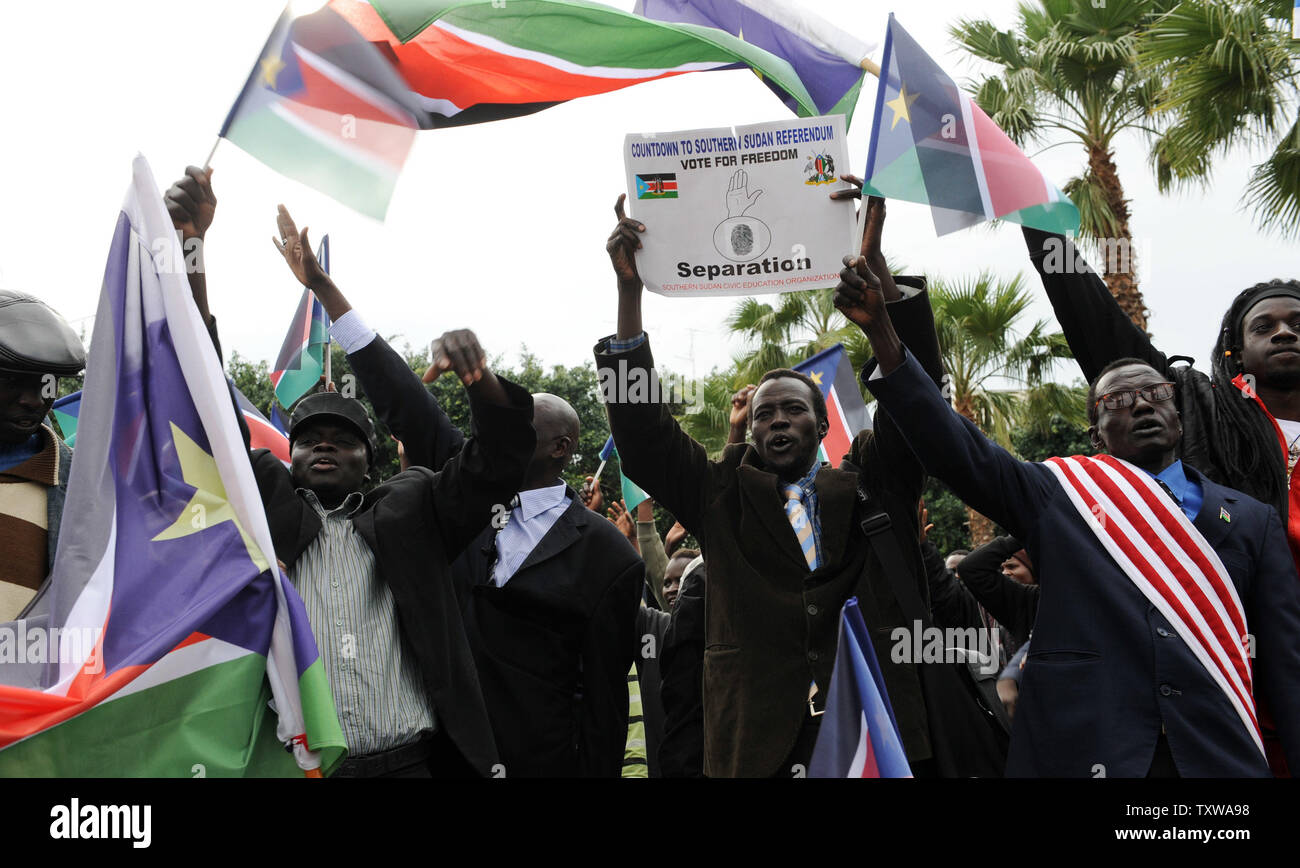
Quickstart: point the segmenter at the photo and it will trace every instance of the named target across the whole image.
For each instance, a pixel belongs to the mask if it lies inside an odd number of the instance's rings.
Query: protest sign
[[[854,210],[851,200],[831,201],[829,193],[845,186],[839,177],[849,171],[844,116],[832,115],[741,126],[651,134],[629,134],[625,139],[625,163],[631,214],[648,227],[636,256],[640,276],[649,290],[667,296],[755,295],[835,286],[842,257],[854,249]]]

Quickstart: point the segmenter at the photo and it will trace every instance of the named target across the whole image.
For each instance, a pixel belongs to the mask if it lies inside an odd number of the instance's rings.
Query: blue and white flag
[[[908,778],[912,775],[873,646],[855,598],[850,598],[842,608],[837,654],[824,716],[808,771],[808,777],[835,778]]]
[[[654,20],[700,25],[723,30],[788,62],[798,75],[821,114],[845,114],[847,125],[851,120],[864,73],[860,63],[876,47],[840,30],[813,13],[800,9],[788,0],[637,0],[633,12]],[[798,111],[798,104],[794,97],[767,78],[763,81],[793,111]]]

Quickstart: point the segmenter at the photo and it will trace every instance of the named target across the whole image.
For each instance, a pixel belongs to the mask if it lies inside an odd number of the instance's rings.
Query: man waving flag
[[[71,471],[61,539],[50,579],[18,621],[0,624],[0,776],[229,776],[327,771],[343,757],[344,743],[325,676],[301,601],[277,567],[270,534],[222,370],[182,275],[158,264],[179,261],[179,241],[144,158],[136,157],[133,183],[117,220],[93,334],[80,421],[95,436],[83,438]]]

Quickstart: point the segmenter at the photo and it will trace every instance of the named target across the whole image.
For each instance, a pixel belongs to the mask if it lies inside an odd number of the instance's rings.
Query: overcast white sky
[[[522,119],[419,134],[385,222],[377,223],[270,170],[225,141],[216,152],[214,183],[220,203],[207,251],[212,306],[222,325],[223,345],[254,359],[274,359],[300,291],[271,244],[276,204],[283,201],[315,237],[331,233],[333,276],[374,327],[418,344],[455,327],[473,327],[489,352],[515,356],[523,343],[547,364],[590,362],[593,342],[614,329],[615,292],[603,245],[624,180],[620,146],[625,134],[762,122],[789,116],[783,106],[747,71],[693,74],[572,102]],[[111,3],[84,1],[61,3],[55,19],[44,4],[5,4],[0,20],[0,287],[33,291],[74,322],[94,312],[109,240],[136,151],[145,153],[163,190],[190,164],[200,164],[283,5],[275,0],[135,0]],[[1241,153],[1222,160],[1211,190],[1164,197],[1154,189],[1141,140],[1123,141],[1116,159],[1132,208],[1141,279],[1159,346],[1207,362],[1220,315],[1235,291],[1262,279],[1300,276],[1298,245],[1259,234],[1239,205],[1252,157]],[[1017,227],[980,228],[937,239],[925,207],[891,201],[885,252],[924,274],[954,277],[988,268],[1006,276],[1025,271],[1038,298],[1035,315],[1051,316]],[[703,375],[741,349],[723,325],[734,299],[666,299],[647,294],[644,316],[662,364]],[[961,16],[986,15],[1005,28],[1014,20],[1014,0],[912,0],[895,8],[901,22],[956,79],[972,74],[975,66],[948,40],[947,27]],[[871,0],[800,0],[805,5],[866,41],[882,42],[889,5]],[[1083,149],[1068,144],[1031,157],[1059,187],[1083,165]],[[853,172],[865,163],[875,85],[869,78],[851,132]]]

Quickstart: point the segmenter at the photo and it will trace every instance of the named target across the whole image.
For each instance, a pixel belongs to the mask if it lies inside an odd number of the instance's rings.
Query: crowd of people
[[[1300,282],[1276,280],[1240,291],[1227,308],[1208,375],[1154,348],[1066,239],[1025,228],[1029,254],[1088,384],[1088,433],[1098,454],[1024,463],[990,441],[942,397],[943,364],[924,279],[891,275],[882,248],[885,202],[868,199],[862,249],[845,257],[834,305],[868,337],[875,354],[860,374],[878,409],[845,456],[818,457],[830,420],[820,385],[793,369],[774,369],[731,399],[729,443],[716,459],[682,430],[658,389],[620,389],[617,378],[656,381],[635,254],[648,227],[622,213],[605,245],[616,280],[617,331],[594,344],[596,370],[618,372],[602,395],[624,472],[653,498],[632,509],[605,500],[595,478],[577,490],[565,483],[580,438],[578,413],[561,397],[529,393],[493,371],[473,331],[450,330],[435,341],[424,382],[347,301],[282,206],[276,244],[293,276],[316,294],[375,414],[328,386],[296,403],[289,421],[290,466],[266,450],[249,450],[280,566],[304,601],[349,751],[337,777],[805,777],[824,723],[844,603],[855,597],[873,645],[906,759],[915,777],[1022,776],[1087,777],[1288,776],[1300,759],[1300,481]],[[48,577],[59,535],[72,452],[46,423],[58,379],[79,373],[86,353],[69,325],[34,296],[5,291],[0,298],[0,622],[17,618]],[[929,539],[921,494],[930,475],[1009,533],[972,551],[940,552]],[[191,167],[164,197],[182,239],[203,241],[217,209],[210,173]],[[448,372],[465,385],[473,430],[456,428],[425,384]],[[374,479],[378,421],[402,446],[402,473]],[[204,271],[188,273],[195,305],[221,354]],[[665,538],[655,528],[656,507],[676,520]],[[942,636],[937,653],[912,654],[930,634]],[[1066,250],[1067,268],[1048,259],[1048,249]]]

